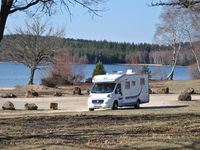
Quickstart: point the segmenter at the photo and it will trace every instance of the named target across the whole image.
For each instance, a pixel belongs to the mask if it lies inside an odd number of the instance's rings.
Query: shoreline
[[[0,90],[12,90],[16,88],[17,87],[0,87]]]

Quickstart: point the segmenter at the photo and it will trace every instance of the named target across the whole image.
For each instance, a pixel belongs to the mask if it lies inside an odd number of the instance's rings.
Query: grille
[[[105,101],[103,100],[92,100],[92,103],[95,104],[101,104]]]

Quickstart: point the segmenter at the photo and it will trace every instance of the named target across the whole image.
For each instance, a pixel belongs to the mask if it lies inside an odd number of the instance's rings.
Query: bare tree
[[[180,16],[181,18],[182,25],[184,37],[185,37],[186,41],[188,41],[190,46],[190,50],[191,50],[193,54],[197,64],[197,68],[200,74],[200,64],[198,56],[198,53],[200,50],[199,44],[196,44],[199,42],[200,38],[199,31],[200,33],[200,14],[197,13],[189,10],[182,10],[182,15]]]
[[[177,62],[178,56],[181,49],[181,45],[184,41],[182,31],[182,25],[180,21],[179,15],[179,11],[176,9],[172,9],[168,7],[166,8],[164,8],[164,10],[161,16],[161,24],[158,25],[157,28],[154,39],[159,43],[165,44],[171,46],[173,50],[172,55],[172,68],[170,72],[167,76],[167,79],[172,80],[173,80],[173,77],[175,69]]]
[[[54,54],[57,49],[61,47],[64,41],[61,37],[63,37],[63,30],[54,30],[49,24],[48,26],[48,22],[43,22],[38,18],[32,20],[34,21],[30,23],[26,23],[26,27],[24,28],[20,27],[16,29],[15,34],[9,36],[10,40],[8,39],[5,45],[10,49],[4,52],[4,56],[7,61],[10,61],[20,63],[26,65],[30,70],[29,84],[33,84],[33,80],[35,72],[36,69],[40,69],[37,67],[40,65],[51,61]]]
[[[200,4],[200,0],[160,0],[156,2],[152,2],[151,5],[152,6],[179,6],[187,8],[192,7],[194,7]]]
[[[168,11],[164,12],[164,15],[167,17],[163,17],[164,23],[164,25],[162,22],[162,24],[164,28],[158,29],[160,28],[157,29],[157,33],[159,36],[160,30],[165,32],[161,32],[161,40],[162,39],[166,40],[167,42],[166,37],[167,37],[168,41],[172,39],[172,46],[174,50],[173,52],[175,60],[173,58],[174,64],[177,62],[177,55],[175,54],[179,54],[179,53],[181,46],[182,43],[189,43],[189,47],[188,50],[191,50],[192,54],[193,54],[197,64],[197,67],[200,73],[200,64],[198,56],[198,51],[200,51],[200,48],[196,45],[195,47],[195,43],[200,40],[200,33],[199,35],[200,29],[200,15],[198,12],[190,10],[191,9],[179,9],[168,7],[167,8]],[[169,32],[171,36],[167,36],[166,35],[166,34],[169,35]],[[175,47],[178,46],[178,48]]]
[[[1,4],[0,13],[0,41],[3,39],[4,31],[7,19],[9,15],[17,12],[24,11],[28,11],[33,13],[31,14],[34,14],[40,12],[50,15],[54,14],[56,10],[60,10],[65,9],[71,16],[71,13],[70,8],[76,5],[79,5],[85,8],[91,13],[95,15],[99,15],[99,12],[103,10],[99,8],[99,5],[105,0],[1,0],[0,6]]]

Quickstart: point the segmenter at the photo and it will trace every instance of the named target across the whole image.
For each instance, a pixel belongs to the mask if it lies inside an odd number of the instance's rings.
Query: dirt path
[[[78,97],[72,96],[70,97],[61,97],[35,98],[18,98],[4,99],[0,99],[0,106],[2,106],[4,102],[8,100],[12,102],[17,110],[23,110],[24,108],[24,104],[27,103],[34,103],[38,106],[39,110],[42,110],[42,113],[64,112],[83,112],[88,111],[87,102],[88,97],[84,96],[82,97]],[[141,105],[142,108],[150,108],[169,107],[173,107],[185,105],[185,103],[183,102],[177,101],[178,94],[169,94],[167,95],[151,95],[150,98],[150,103],[144,104]],[[53,111],[49,109],[50,105],[51,102],[55,102],[58,103],[59,110],[55,111]],[[196,95],[198,96],[193,96],[193,99],[200,100],[200,95]],[[4,115],[11,112],[7,112],[0,111],[0,115]],[[20,113],[25,112],[25,111],[18,111],[15,113]],[[34,113],[38,113],[37,112],[41,113],[41,111],[34,111]]]

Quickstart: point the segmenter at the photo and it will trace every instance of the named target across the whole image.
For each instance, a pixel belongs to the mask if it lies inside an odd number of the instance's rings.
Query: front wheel
[[[118,108],[118,102],[116,101],[114,101],[113,105],[112,110],[117,110]]]
[[[135,109],[139,109],[140,107],[140,100],[137,100],[136,104],[134,105]]]

